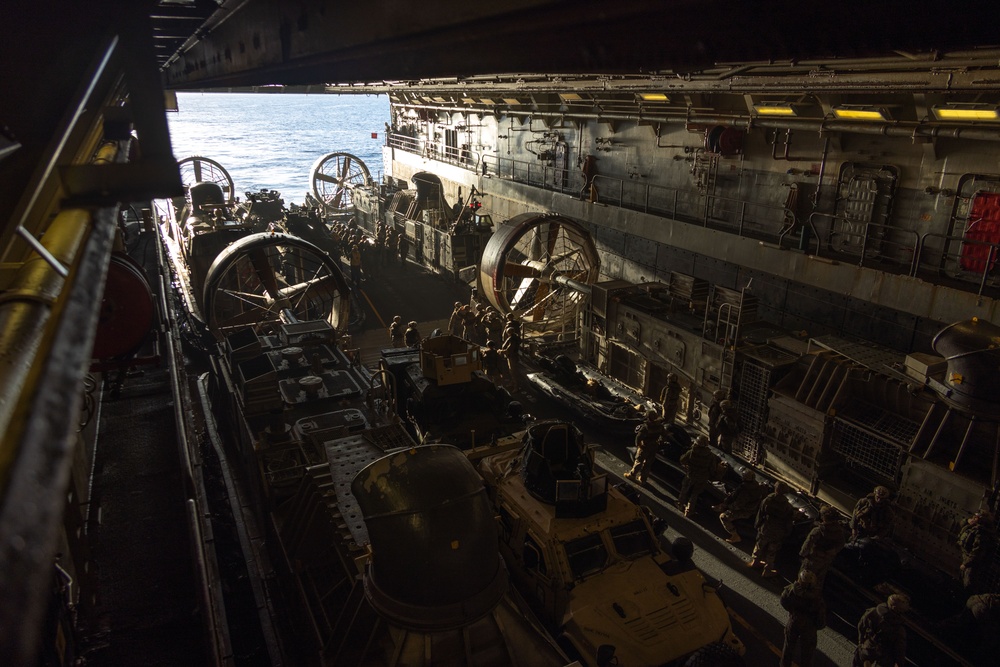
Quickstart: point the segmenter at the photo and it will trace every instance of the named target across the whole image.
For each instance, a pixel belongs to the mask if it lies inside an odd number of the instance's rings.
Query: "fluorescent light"
[[[559,96],[562,101],[579,101],[583,99],[582,96],[576,93],[559,93]]]
[[[759,115],[774,116],[797,116],[796,110],[791,104],[779,102],[761,102],[753,106],[754,112]]]
[[[933,112],[939,120],[976,120],[993,121],[1000,120],[1000,113],[995,106],[967,104],[969,105],[955,104],[938,107],[933,107]]]
[[[509,105],[520,105],[524,103],[517,98],[513,97],[508,98],[502,98],[503,102]]]
[[[464,97],[462,98],[461,99],[462,103],[467,104],[473,104],[477,101],[473,98]]]
[[[880,107],[866,106],[839,106],[832,109],[834,115],[839,119],[858,120],[887,120],[887,115],[884,109]]]
[[[641,100],[646,101],[651,101],[668,102],[669,98],[666,94],[662,93],[640,93],[639,96]]]
[[[493,99],[487,98],[480,98],[480,103],[484,105],[495,105],[496,103]]]

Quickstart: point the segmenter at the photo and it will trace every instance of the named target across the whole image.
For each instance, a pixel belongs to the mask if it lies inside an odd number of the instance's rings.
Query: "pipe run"
[[[820,133],[836,132],[906,138],[944,138],[983,141],[1000,141],[1000,127],[967,126],[935,122],[893,121],[877,122],[806,118],[764,118],[747,115],[725,115],[717,114],[691,115],[679,113],[672,115],[660,115],[582,112],[550,112],[508,109],[502,114],[555,119],[577,119],[603,121],[624,121],[667,124],[716,125],[741,129],[747,131],[756,128],[780,129],[814,131]],[[447,106],[403,104],[393,104],[393,106],[412,109],[428,109],[440,112],[490,114],[489,110]]]

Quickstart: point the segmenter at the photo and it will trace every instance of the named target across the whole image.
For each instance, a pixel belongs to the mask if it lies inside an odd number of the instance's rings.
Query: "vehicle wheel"
[[[722,643],[712,643],[700,649],[690,656],[684,664],[685,667],[745,667],[745,662],[741,656],[728,646]]]

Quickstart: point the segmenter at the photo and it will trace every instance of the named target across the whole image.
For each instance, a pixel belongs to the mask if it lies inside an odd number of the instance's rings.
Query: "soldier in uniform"
[[[822,589],[827,572],[846,543],[847,534],[839,513],[836,509],[830,506],[824,506],[820,512],[820,523],[810,531],[800,550],[802,561],[801,567],[803,571],[810,571],[815,575],[817,586]]]
[[[910,602],[907,596],[900,594],[892,594],[887,601],[865,611],[858,624],[858,641],[853,660],[853,667],[904,667],[906,659],[906,632],[903,622],[903,614],[909,610]]]
[[[674,373],[668,373],[666,383],[661,392],[660,399],[662,410],[662,418],[665,424],[673,424],[679,407],[680,401],[681,387],[679,381]]]
[[[416,347],[419,345],[421,338],[420,334],[417,328],[417,321],[410,321],[404,333],[404,342],[407,347]]]
[[[754,568],[763,565],[763,578],[769,578],[778,575],[775,565],[777,554],[784,541],[792,530],[795,511],[785,496],[788,490],[787,484],[777,480],[774,485],[774,492],[763,499],[756,518],[757,538],[752,554],[751,560],[747,562],[748,567]]]
[[[718,446],[720,450],[728,454],[732,454],[732,448],[741,429],[739,422],[739,416],[733,403],[729,400],[723,400],[720,404],[720,414],[716,425],[716,429],[718,433]]]
[[[486,344],[481,353],[484,372],[489,379],[496,383],[501,380],[499,360],[499,354],[494,340],[487,340]]]
[[[780,605],[790,613],[784,629],[784,643],[779,667],[791,667],[796,646],[799,647],[798,667],[811,667],[817,643],[817,631],[826,626],[826,607],[814,574],[807,570],[801,570],[795,582],[785,587],[780,596]]]
[[[462,330],[462,317],[461,312],[463,305],[460,301],[455,301],[453,311],[449,319],[448,329],[450,334],[456,336],[461,336]]]
[[[736,544],[742,540],[733,521],[740,519],[748,519],[756,516],[762,501],[768,492],[768,486],[757,481],[753,468],[747,467],[742,474],[742,481],[725,499],[722,503],[713,507],[713,510],[720,511],[719,519],[725,529],[730,533],[725,541]]]
[[[709,441],[712,446],[718,446],[719,443],[718,420],[721,414],[721,402],[726,398],[726,392],[720,389],[712,393],[712,400],[707,410],[709,431]]]
[[[984,509],[969,517],[959,533],[958,544],[961,550],[961,562],[960,566],[961,580],[966,593],[970,595],[985,592],[985,580],[997,543],[997,536],[992,514]]]
[[[350,263],[351,281],[355,286],[359,286],[360,284],[362,273],[362,257],[360,249],[358,245],[354,244],[351,249],[350,258]]]
[[[641,484],[645,481],[646,472],[654,459],[660,443],[660,439],[664,433],[663,424],[657,418],[657,414],[653,409],[646,412],[646,420],[636,428],[635,444],[636,448],[635,461],[632,469],[624,474],[624,477]]]
[[[894,513],[889,499],[890,491],[886,486],[877,486],[873,491],[858,501],[853,512],[851,522],[851,542],[866,538],[887,538],[892,532]]]
[[[407,259],[410,242],[404,230],[404,231],[399,234],[398,244],[398,249],[401,267],[405,268]]]
[[[395,348],[403,347],[404,343],[404,328],[401,320],[401,316],[395,315],[388,329],[391,346]]]
[[[696,507],[698,498],[703,491],[707,489],[720,461],[719,457],[714,454],[708,447],[708,438],[703,435],[699,435],[691,446],[680,458],[680,462],[686,473],[682,483],[678,499],[678,507],[683,509],[685,516],[689,516]],[[667,424],[672,423],[664,419]]]
[[[500,352],[501,356],[505,359],[509,370],[511,381],[512,391],[517,392],[519,387],[520,359],[521,336],[518,328],[508,327],[505,331],[505,338]]]

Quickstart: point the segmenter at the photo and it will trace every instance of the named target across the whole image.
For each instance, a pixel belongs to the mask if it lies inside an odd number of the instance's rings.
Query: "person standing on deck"
[[[673,424],[680,405],[681,386],[675,374],[673,373],[668,373],[665,386],[661,391],[660,400],[662,411],[662,418],[665,425]]]
[[[889,596],[887,601],[865,611],[858,624],[858,641],[853,660],[853,667],[904,667],[906,663],[906,631],[902,616],[910,609],[910,600],[906,595],[894,594]]]
[[[404,342],[407,347],[414,348],[418,346],[421,340],[420,334],[417,328],[417,321],[410,321],[404,334]]]
[[[737,543],[743,540],[737,531],[734,521],[740,519],[748,519],[756,516],[763,499],[768,493],[768,486],[758,482],[753,469],[747,466],[742,473],[742,481],[736,489],[729,493],[723,502],[711,508],[720,512],[719,518],[722,525],[729,533],[726,542]]]
[[[404,346],[404,328],[401,320],[401,316],[395,315],[388,329],[391,347],[400,348]]]
[[[762,502],[756,518],[757,538],[752,554],[751,560],[747,562],[747,566],[753,568],[763,565],[763,578],[769,578],[778,575],[775,565],[778,552],[784,541],[791,532],[794,520],[794,510],[785,495],[788,491],[788,486],[783,482],[779,481],[774,483],[774,492],[766,497]]]
[[[404,229],[399,235],[398,244],[398,248],[401,267],[405,268],[408,256],[410,242]]]
[[[800,550],[799,554],[802,559],[801,569],[810,571],[815,575],[817,586],[822,590],[826,575],[840,551],[844,548],[847,538],[847,532],[841,520],[839,512],[831,506],[824,506],[820,511],[820,523],[812,529],[806,538]]]
[[[659,447],[661,438],[664,432],[663,425],[654,409],[646,412],[646,420],[637,427],[635,440],[636,450],[634,464],[631,470],[624,473],[624,477],[640,484],[644,483],[647,471],[653,460]]]
[[[716,430],[718,434],[718,446],[720,450],[727,454],[731,454],[734,445],[741,430],[739,422],[739,416],[733,403],[729,400],[723,400],[720,404],[720,413],[716,426]]]
[[[453,311],[449,319],[448,328],[449,333],[454,336],[461,336],[462,330],[462,316],[461,314],[463,305],[460,301],[455,301]]]
[[[518,392],[520,381],[520,360],[521,336],[518,328],[508,328],[505,333],[506,337],[500,352],[501,356],[505,359],[510,372],[512,392]]]
[[[351,278],[352,282],[355,286],[359,286],[362,279],[362,256],[358,245],[354,244],[351,249],[350,262]]]
[[[682,509],[685,516],[689,516],[695,510],[698,498],[709,486],[712,478],[720,463],[720,459],[709,449],[707,436],[699,435],[691,446],[680,458],[680,464],[685,469],[686,473],[683,479],[678,499],[678,507]],[[664,420],[667,425],[673,422]]]
[[[817,643],[817,631],[826,626],[826,607],[814,574],[806,570],[801,570],[795,582],[785,587],[779,598],[781,606],[790,613],[784,629],[784,642],[779,667],[792,667],[795,648],[799,648],[798,667],[811,667]]]

